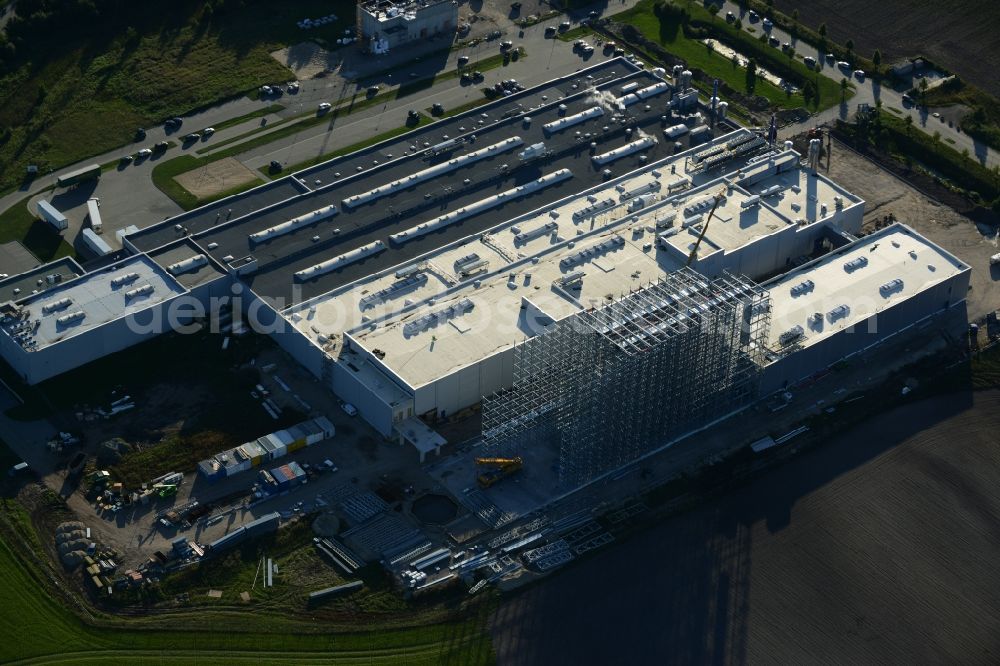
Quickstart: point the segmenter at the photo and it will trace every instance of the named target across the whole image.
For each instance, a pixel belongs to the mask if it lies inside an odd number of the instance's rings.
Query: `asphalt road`
[[[855,87],[855,95],[845,104],[838,105],[816,115],[801,123],[789,124],[778,133],[782,139],[797,134],[810,127],[837,119],[846,120],[859,104],[875,105],[876,101],[881,101],[883,106],[899,110],[904,117],[908,115],[913,117],[914,125],[930,134],[940,132],[942,140],[951,139],[956,150],[968,150],[970,155],[982,163],[991,166],[1000,166],[1000,154],[964,133],[960,129],[932,116],[928,111],[904,105],[902,98],[903,92],[882,85],[867,75],[862,82],[850,72],[843,72],[832,62],[827,61],[824,52],[804,41],[792,38],[790,34],[773,26],[767,33],[776,38],[783,44],[787,42],[794,46],[798,55],[814,57],[821,66],[820,73],[829,78],[839,82],[842,78],[847,78]],[[750,24],[748,12],[742,12],[737,2],[725,1],[719,15],[724,18],[728,11],[740,18],[745,30],[755,29],[754,35],[759,36],[764,29],[761,20]]]
[[[277,100],[287,108],[268,119],[272,120],[313,112],[320,101],[336,103],[353,98],[362,99],[366,86],[377,83],[383,93],[404,83],[456,67],[458,57],[465,54],[474,62],[499,52],[497,40],[445,55],[438,53],[444,42],[427,42],[401,52],[351,61],[349,79],[337,73],[303,82],[300,93],[275,100],[252,100],[245,97],[188,117],[179,135],[253,111]],[[480,98],[479,86],[464,86],[454,78],[419,93],[305,129],[296,134],[244,153],[238,158],[254,171],[273,160],[292,165],[352,144],[365,138],[403,125],[408,108],[425,109],[438,102],[448,109]],[[180,212],[176,205],[152,185],[149,175],[156,160],[148,160],[105,174],[95,188],[55,193],[56,205],[64,207],[72,223],[66,239],[73,240],[83,224],[86,197],[101,197],[107,240],[115,248],[114,231],[132,224],[142,227]],[[526,49],[528,58],[485,72],[485,86],[512,77],[529,87],[575,70],[605,57],[598,49],[587,62],[574,52],[570,43],[544,37],[545,26],[558,24],[564,17],[559,17],[522,30],[510,23],[503,28],[505,38]],[[817,124],[848,117],[858,104],[878,101],[914,118],[914,126],[940,136],[989,166],[1000,166],[1000,155],[924,110],[904,107],[901,93],[878,84],[869,77],[864,81],[852,80],[857,92],[848,103],[833,107],[805,121],[782,128],[782,139]],[[838,81],[845,75],[812,47],[775,28],[770,32],[781,41],[794,43],[801,55],[814,55],[823,63],[822,74]],[[158,159],[168,159],[259,127],[261,121],[255,120],[219,132],[204,144],[173,148]],[[143,144],[120,148],[86,161],[104,163],[170,136],[161,127],[150,128]],[[17,191],[0,198],[0,210],[5,210],[26,196],[54,183],[56,173],[35,180],[28,191]],[[635,0],[604,7],[606,15],[634,6]],[[730,11],[741,17],[737,3],[727,1],[720,15]],[[742,15],[745,27],[762,30],[761,21],[750,25],[748,16]],[[577,19],[586,16],[589,6],[572,14]]]

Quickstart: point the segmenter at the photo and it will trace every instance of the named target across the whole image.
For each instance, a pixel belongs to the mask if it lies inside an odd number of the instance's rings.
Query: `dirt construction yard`
[[[830,38],[843,45],[848,39],[854,40],[856,52],[870,58],[876,48],[880,50],[886,65],[906,57],[924,55],[994,95],[1000,95],[1000,78],[996,74],[1000,61],[1000,4],[994,0],[951,0],[944,2],[933,0],[885,0],[873,3],[868,0],[776,0],[775,7],[789,16],[796,9],[802,24],[814,29],[826,22]]]
[[[230,157],[213,162],[176,176],[175,181],[194,196],[203,199],[225,192],[244,184],[257,180],[256,174],[234,158]]]

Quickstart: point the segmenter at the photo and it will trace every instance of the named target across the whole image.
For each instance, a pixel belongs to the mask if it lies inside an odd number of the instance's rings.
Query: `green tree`
[[[872,58],[872,62],[874,66],[875,70],[875,74],[878,75],[879,73],[882,57],[879,49],[876,49],[873,54]]]
[[[906,133],[909,137],[912,133],[913,119],[911,115],[907,115],[904,120],[906,128]]]
[[[743,25],[741,20],[737,18],[734,24],[734,28],[738,31],[742,30]]]
[[[928,87],[928,83],[926,78],[922,77],[920,80],[919,87],[921,99],[921,104],[925,106],[926,100],[926,94]]]
[[[812,80],[807,80],[803,86],[802,91],[803,98],[807,106],[815,106],[814,102],[816,94],[816,86]]]
[[[714,17],[719,13],[720,9],[719,5],[717,5],[713,3],[713,4],[709,5],[708,10],[710,14]]]
[[[825,39],[827,36],[827,27],[826,23],[822,23],[819,27],[818,29],[818,33],[821,37]]]
[[[845,43],[845,46],[847,50],[849,59],[852,54],[854,46],[854,43],[852,39],[848,39]]]
[[[846,95],[848,88],[848,83],[846,78],[842,78],[840,83],[841,93],[841,98],[842,102],[846,100]]]
[[[745,79],[746,92],[749,94],[753,94],[755,89],[757,76],[756,72],[757,66],[754,59],[750,59],[747,64]]]
[[[736,53],[734,53],[731,58],[731,63],[734,70],[739,66],[739,59]]]

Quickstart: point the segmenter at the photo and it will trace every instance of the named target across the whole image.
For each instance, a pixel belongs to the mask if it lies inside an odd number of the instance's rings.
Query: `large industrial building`
[[[357,31],[372,53],[384,53],[401,45],[442,35],[452,36],[458,25],[458,3],[453,0],[409,0],[398,2],[391,0],[366,0],[357,4]]]
[[[425,425],[483,403],[484,446],[504,454],[545,441],[555,442],[561,484],[581,484],[865,349],[938,317],[964,302],[971,268],[901,224],[859,239],[865,203],[816,171],[817,147],[806,157],[725,119],[725,105],[702,106],[686,72],[645,71],[617,58],[126,235],[127,259],[5,304],[0,351],[28,382],[36,382],[143,339],[119,322],[183,298],[211,306],[211,298],[238,292],[244,314],[385,436],[409,442],[424,454],[440,445]],[[121,288],[114,281],[133,273],[139,277]],[[134,303],[128,292],[147,289]]]

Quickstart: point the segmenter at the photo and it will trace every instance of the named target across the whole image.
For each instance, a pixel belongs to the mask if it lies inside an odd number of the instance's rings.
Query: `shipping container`
[[[81,233],[81,241],[92,253],[98,257],[102,257],[112,253],[112,248],[99,236],[91,228],[84,228]]]
[[[99,200],[96,198],[90,198],[87,202],[88,214],[90,221],[90,225],[96,234],[101,234],[103,231],[103,224],[99,208]]]
[[[57,187],[69,187],[88,180],[98,179],[101,174],[101,167],[97,164],[93,164],[71,172],[57,178]]]
[[[43,200],[39,200],[36,205],[36,209],[38,216],[49,224],[58,231],[62,231],[68,228],[68,221],[66,217],[48,201]]]

